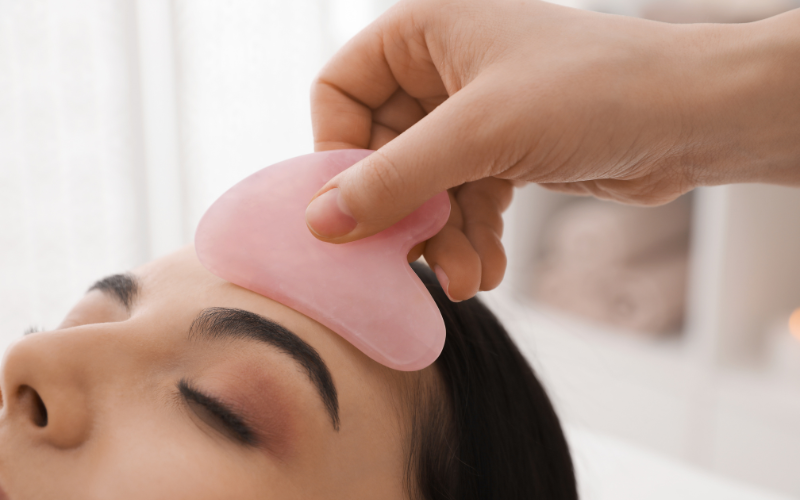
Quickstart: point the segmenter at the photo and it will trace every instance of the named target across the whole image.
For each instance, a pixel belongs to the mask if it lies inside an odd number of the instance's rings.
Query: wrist
[[[695,185],[713,185],[742,182],[759,182],[800,185],[800,9],[759,22],[736,25],[689,25],[676,28],[682,32],[686,57],[682,65],[683,101],[683,123],[689,125],[683,133],[692,135],[684,139],[690,146],[683,161],[692,166]]]

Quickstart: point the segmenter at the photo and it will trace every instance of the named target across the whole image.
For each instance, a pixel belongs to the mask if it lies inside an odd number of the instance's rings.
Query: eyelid
[[[258,441],[256,435],[245,422],[243,418],[238,415],[227,405],[223,402],[211,396],[204,393],[191,384],[188,380],[183,379],[178,382],[178,389],[183,399],[189,406],[198,405],[217,421],[237,442],[249,446],[258,446]]]

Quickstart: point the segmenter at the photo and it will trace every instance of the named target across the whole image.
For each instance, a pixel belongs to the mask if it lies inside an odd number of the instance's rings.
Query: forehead
[[[216,277],[206,270],[199,262],[192,247],[187,247],[177,252],[142,266],[133,272],[140,284],[140,289],[134,314],[145,314],[175,323],[176,330],[183,330],[205,309],[215,307],[244,309],[269,319],[290,330],[317,350],[329,368],[339,389],[343,408],[351,388],[355,389],[353,396],[355,406],[360,406],[358,392],[369,388],[390,398],[399,384],[403,384],[407,374],[395,372],[375,362],[359,351],[337,334],[324,326],[284,305]]]
[[[213,275],[204,269],[196,257],[192,246],[188,246],[174,253],[150,262],[133,271],[139,282],[144,293],[148,295],[156,294],[163,295],[179,293],[183,294],[188,293],[196,298],[199,292],[210,297],[213,294],[236,293],[236,287]]]
[[[205,308],[220,307],[243,309],[265,317],[291,330],[304,340],[325,354],[336,357],[338,351],[345,351],[337,355],[350,355],[351,346],[329,329],[288,307],[223,280],[211,274],[200,264],[192,247],[187,247],[175,253],[151,262],[133,271],[139,284],[139,293],[135,307],[135,314],[147,314],[167,316],[184,321],[193,321]]]

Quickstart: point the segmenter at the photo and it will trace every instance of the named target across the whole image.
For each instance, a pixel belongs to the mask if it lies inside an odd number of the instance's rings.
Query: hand
[[[750,62],[758,55],[765,62],[766,37],[755,42],[753,51],[743,42],[776,27],[710,25],[680,26],[570,9],[536,1],[476,0],[405,0],[396,5],[342,48],[321,72],[312,89],[312,113],[316,149],[367,148],[378,151],[334,178],[321,189],[307,210],[307,223],[318,238],[339,244],[372,235],[401,219],[436,193],[449,188],[454,212],[447,226],[421,249],[453,300],[466,299],[501,282],[506,263],[502,245],[502,213],[511,201],[511,183],[536,182],[555,190],[638,204],[662,204],[699,185],[746,180],[754,158],[768,158],[772,151],[800,142],[784,120],[784,133],[776,132],[775,113],[788,117],[786,98],[794,87],[766,83],[769,64],[756,71]],[[752,89],[762,84],[776,95],[771,101]],[[793,99],[794,116],[800,116],[800,106]]]

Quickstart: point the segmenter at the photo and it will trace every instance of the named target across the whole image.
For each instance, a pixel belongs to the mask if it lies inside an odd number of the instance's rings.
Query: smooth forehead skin
[[[109,294],[93,290],[75,307],[58,330],[25,336],[7,351],[2,370],[3,409],[0,415],[0,484],[11,500],[58,499],[333,499],[404,499],[405,437],[402,398],[396,397],[411,378],[424,375],[393,372],[375,363],[325,327],[280,304],[216,278],[200,266],[191,247],[135,270],[141,291],[129,311]],[[274,347],[248,339],[189,339],[189,326],[202,311],[216,307],[244,309],[281,324],[316,350],[329,369],[338,392],[340,427],[336,430],[314,384],[297,362]],[[244,414],[260,438],[257,447],[238,443],[183,401],[176,385],[182,380],[230,404]],[[27,385],[37,390],[48,409],[48,424],[37,428],[19,393]]]

